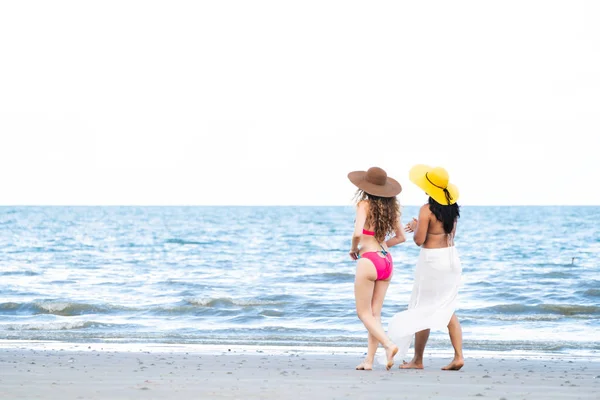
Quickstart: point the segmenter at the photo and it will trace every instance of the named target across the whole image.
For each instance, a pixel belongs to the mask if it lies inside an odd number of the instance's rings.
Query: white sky
[[[347,172],[379,165],[403,184],[402,204],[419,204],[427,199],[408,179],[408,170],[416,162],[444,166],[461,191],[460,204],[600,204],[600,9],[600,1],[401,1],[379,2],[333,1],[76,1],[6,1],[0,3],[0,204],[349,204],[355,190],[346,178]]]

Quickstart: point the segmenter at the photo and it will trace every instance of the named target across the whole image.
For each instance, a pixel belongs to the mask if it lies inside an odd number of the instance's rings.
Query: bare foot
[[[393,359],[397,352],[398,352],[398,348],[394,343],[386,348],[386,355],[387,359],[386,370],[390,370],[393,365],[394,365],[394,361]]]
[[[441,369],[444,370],[450,370],[457,371],[461,369],[464,365],[464,359],[462,358],[455,358],[451,363]]]
[[[421,362],[416,362],[413,360],[409,361],[411,362],[403,362],[403,364],[398,367],[401,369],[423,369],[423,363]]]
[[[365,360],[357,366],[356,365],[356,370],[371,370],[373,369],[372,366],[373,363]]]

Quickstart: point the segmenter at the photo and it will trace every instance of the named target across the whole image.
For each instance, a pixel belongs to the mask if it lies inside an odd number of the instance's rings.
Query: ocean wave
[[[0,312],[5,311],[11,311],[16,310],[22,305],[19,303],[11,302],[7,302],[5,303],[0,303]]]
[[[540,278],[545,279],[543,278],[548,278],[552,279],[557,278],[571,278],[575,276],[573,273],[566,272],[560,271],[552,271],[548,272],[537,272],[531,273],[526,275],[530,277]]]
[[[502,304],[482,309],[477,311],[490,311],[500,313],[553,313],[565,316],[578,315],[582,314],[589,315],[593,315],[600,314],[600,306],[577,305],[571,304],[541,304],[533,306],[518,304]]]
[[[294,282],[311,283],[318,282],[322,282],[341,283],[350,282],[354,281],[355,276],[353,273],[333,272],[327,272],[325,273],[317,273],[298,276],[288,277],[285,281]]]
[[[179,280],[171,278],[164,281],[158,282],[154,284],[157,286],[161,286],[180,287],[190,291],[193,293],[198,293],[198,292],[206,289],[210,289],[209,285],[198,283],[191,279],[187,278],[188,279],[180,278],[183,280]]]
[[[163,242],[166,244],[170,244],[189,245],[209,245],[218,244],[218,242],[200,241],[195,241],[180,239],[175,238],[171,239],[167,239]]]
[[[60,322],[46,322],[19,324],[0,324],[0,328],[9,331],[45,331],[68,330],[72,330],[103,327],[115,327],[119,325],[115,324],[109,324],[92,321],[62,321]]]
[[[60,249],[56,247],[46,246],[48,247],[36,246],[31,247],[21,247],[16,250],[6,250],[5,253],[10,254],[15,254],[38,253],[62,253],[71,252],[71,249],[65,248]]]
[[[259,315],[269,317],[280,317],[285,315],[286,314],[282,311],[274,310],[265,310],[261,312],[260,311]]]
[[[272,306],[287,304],[282,300],[233,299],[229,298],[191,298],[175,304],[164,304],[143,306],[135,308],[111,304],[96,304],[61,301],[40,301],[20,303],[16,302],[10,302],[0,303],[0,315],[37,315],[48,314],[60,316],[77,316],[91,314],[133,313],[140,312],[151,315],[190,315],[203,314],[209,310],[220,311],[214,315],[223,316],[236,315],[239,311],[233,310],[229,313],[228,308],[242,307],[246,308]]]
[[[593,297],[600,297],[600,289],[588,289],[582,293],[584,296]]]
[[[33,271],[28,270],[24,270],[22,271],[6,271],[0,272],[0,276],[36,276],[41,275],[41,273]]]
[[[561,315],[553,314],[536,314],[532,315],[514,314],[501,314],[473,315],[467,313],[465,316],[459,315],[462,324],[470,324],[470,323],[487,325],[487,324],[492,321],[521,322],[541,322],[558,321],[565,317]],[[581,316],[582,319],[587,319],[587,316]]]
[[[337,278],[344,279],[350,279],[354,280],[356,274],[352,273],[332,272],[328,272],[326,273],[320,274],[318,275],[333,279],[339,279]]]
[[[22,313],[31,315],[44,314],[49,314],[61,316],[75,316],[80,315],[106,313],[131,309],[126,307],[111,305],[104,305],[71,302],[67,301],[43,301],[39,302],[18,303],[12,302],[0,303],[0,314],[11,314]]]
[[[472,285],[480,287],[492,287],[496,286],[492,283],[488,281],[480,281],[476,282],[473,282]]]
[[[580,286],[592,289],[595,289],[600,287],[600,280],[592,279],[588,279],[590,280],[585,280],[580,283]]]
[[[185,300],[190,304],[195,306],[210,307],[224,307],[233,306],[250,307],[254,306],[277,305],[281,305],[286,303],[276,300],[243,299],[219,298],[192,298]]]
[[[463,346],[476,350],[508,351],[521,350],[547,352],[552,352],[572,350],[600,350],[600,343],[596,342],[565,341],[561,340],[554,341],[542,340],[537,341],[533,340],[485,340],[465,338],[463,342]],[[438,343],[432,342],[433,347],[443,347],[444,344],[442,340]],[[428,347],[431,345],[428,341]]]
[[[51,285],[68,285],[75,284],[78,282],[75,280],[55,280],[57,281],[52,281],[48,283]]]

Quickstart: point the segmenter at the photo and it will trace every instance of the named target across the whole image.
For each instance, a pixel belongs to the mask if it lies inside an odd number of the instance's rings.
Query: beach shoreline
[[[290,347],[276,349],[263,347],[164,345],[157,346],[133,344],[31,342],[16,341],[0,343],[0,399],[125,399],[134,398],[269,399],[400,398],[459,398],[482,397],[500,399],[543,399],[554,398],[591,399],[600,397],[600,360],[593,357],[560,356],[554,355],[524,357],[509,353],[481,357],[466,353],[466,365],[460,372],[440,371],[452,357],[428,354],[425,360],[425,370],[398,370],[401,360],[389,371],[376,364],[373,371],[357,371],[353,369],[361,360],[365,349],[312,349]]]
[[[212,355],[220,355],[231,352],[245,354],[257,353],[261,354],[278,355],[294,354],[329,355],[343,355],[359,357],[366,355],[366,344],[362,347],[329,346],[283,345],[253,345],[232,343],[210,344],[116,341],[83,341],[71,342],[56,340],[0,340],[0,350],[5,349],[69,351],[75,352],[82,351],[149,353],[192,353]],[[478,350],[466,348],[464,351],[468,358],[517,359],[522,358],[544,360],[586,360],[600,362],[600,352],[590,351],[547,352],[536,350],[508,350],[504,351],[486,350]],[[426,349],[425,356],[432,358],[450,358],[454,355],[450,345],[446,350],[434,349]],[[412,344],[406,357],[412,356],[413,349]],[[381,346],[378,351],[382,351]]]

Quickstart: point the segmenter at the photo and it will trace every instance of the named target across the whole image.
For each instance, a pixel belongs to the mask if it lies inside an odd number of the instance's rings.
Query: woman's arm
[[[418,218],[416,226],[414,229],[414,234],[413,239],[415,243],[419,246],[423,245],[426,239],[429,223],[429,218],[431,212],[427,203],[421,207]]]
[[[353,259],[357,259],[359,250],[358,247],[362,234],[363,229],[366,221],[367,215],[367,208],[368,206],[366,201],[362,201],[358,203],[357,207],[355,225],[354,231],[353,233],[351,246],[350,255]]]
[[[394,233],[395,233],[395,236],[386,241],[386,245],[388,248],[404,242],[406,241],[406,237],[399,217],[398,219]]]

